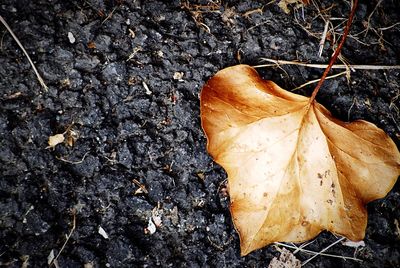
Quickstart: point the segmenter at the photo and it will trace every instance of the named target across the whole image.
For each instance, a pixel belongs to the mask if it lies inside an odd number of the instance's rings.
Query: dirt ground
[[[0,0],[0,12],[28,51],[50,89],[46,92],[38,82],[26,58],[5,28],[0,26],[0,267],[45,267],[54,258],[60,267],[267,267],[272,258],[280,254],[279,247],[271,246],[240,257],[239,239],[232,225],[223,169],[214,163],[205,150],[206,141],[200,125],[198,95],[204,82],[222,68],[240,63],[258,65],[261,57],[317,63],[327,63],[332,52],[333,35],[329,35],[321,57],[317,54],[325,23],[321,16],[330,17],[338,39],[349,12],[349,1],[319,1],[320,17],[314,4],[304,8],[289,6],[290,14],[284,13],[275,2],[263,1],[183,1],[95,0],[77,1],[47,0]],[[352,72],[349,82],[344,75],[327,81],[316,98],[341,120],[365,119],[380,126],[399,144],[400,70],[358,70]],[[364,247],[354,248],[339,243],[324,252],[340,256],[355,257],[363,262],[319,255],[305,267],[400,267],[400,186],[398,182],[387,197],[368,205],[369,219]],[[400,65],[400,1],[394,0],[360,2],[350,35],[342,51],[344,58],[352,64],[387,65]],[[321,76],[323,70],[294,66],[259,68],[262,75],[289,90]],[[339,239],[325,231],[306,249],[320,251]],[[65,132],[66,141],[52,148],[46,148],[49,136]],[[295,256],[303,262],[313,255],[299,252]],[[304,95],[311,95],[312,85],[296,91]],[[150,217],[157,226],[148,225]]]

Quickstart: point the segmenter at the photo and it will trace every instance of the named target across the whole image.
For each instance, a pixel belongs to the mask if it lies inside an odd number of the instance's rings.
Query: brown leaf
[[[333,118],[328,110],[316,102],[309,103],[309,98],[285,91],[273,82],[262,80],[254,69],[245,65],[239,65],[222,70],[207,82],[201,93],[201,112],[202,126],[208,139],[208,150],[215,160],[227,171],[233,221],[240,237],[242,255],[277,241],[292,242],[302,242],[311,239],[325,229],[353,240],[360,240],[364,238],[367,221],[366,203],[385,196],[394,185],[400,172],[400,154],[394,142],[380,129],[373,124],[362,120],[346,123]]]

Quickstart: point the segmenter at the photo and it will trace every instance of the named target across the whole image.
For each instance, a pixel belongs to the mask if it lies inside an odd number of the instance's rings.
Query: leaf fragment
[[[109,237],[105,230],[100,226],[99,225],[98,232],[104,239],[109,239]]]
[[[45,148],[47,149],[49,148],[53,148],[57,145],[64,142],[65,139],[64,134],[55,134],[57,135],[50,136],[48,140],[48,144],[49,146]]]
[[[148,225],[144,230],[145,234],[149,234],[151,235],[155,233],[156,231],[156,226],[153,222],[151,217],[149,217]]]
[[[291,13],[288,7],[289,4],[296,4],[296,7],[304,5],[309,3],[309,0],[281,0],[278,2],[278,6],[287,14]]]
[[[49,254],[47,258],[47,262],[49,266],[53,261],[55,257],[54,249],[52,249]]]
[[[201,93],[201,112],[202,126],[208,140],[207,149],[217,163],[225,169],[228,175],[232,219],[241,239],[241,254],[245,255],[254,250],[275,242],[303,242],[311,239],[324,230],[342,235],[353,241],[358,241],[364,239],[367,222],[367,211],[365,206],[368,202],[385,196],[394,185],[400,173],[400,154],[395,144],[385,132],[371,123],[362,120],[346,123],[334,118],[326,108],[314,101],[310,102],[308,98],[284,90],[271,81],[262,80],[254,69],[246,65],[239,65],[221,70],[205,84]]]

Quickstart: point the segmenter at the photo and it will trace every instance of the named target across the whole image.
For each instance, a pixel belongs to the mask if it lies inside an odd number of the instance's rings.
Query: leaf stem
[[[334,53],[331,58],[328,65],[323,74],[320,80],[311,95],[309,103],[313,103],[317,94],[329,72],[332,66],[336,60],[339,55],[342,48],[344,44],[352,23],[356,8],[357,8],[358,0],[354,0],[350,14],[340,42]]]

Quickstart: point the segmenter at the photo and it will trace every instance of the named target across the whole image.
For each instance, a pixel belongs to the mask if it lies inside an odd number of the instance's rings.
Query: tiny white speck
[[[149,220],[148,225],[146,229],[147,229],[147,231],[150,235],[155,233],[156,231],[156,227],[151,218],[149,218]]]
[[[105,230],[100,226],[99,227],[98,232],[103,238],[108,239],[109,237]]]
[[[148,95],[151,95],[152,93],[152,92],[149,88],[147,84],[143,81],[142,84],[146,91],[145,93]]]
[[[68,32],[68,38],[70,43],[73,44],[74,44],[76,40],[74,36],[71,32]]]

